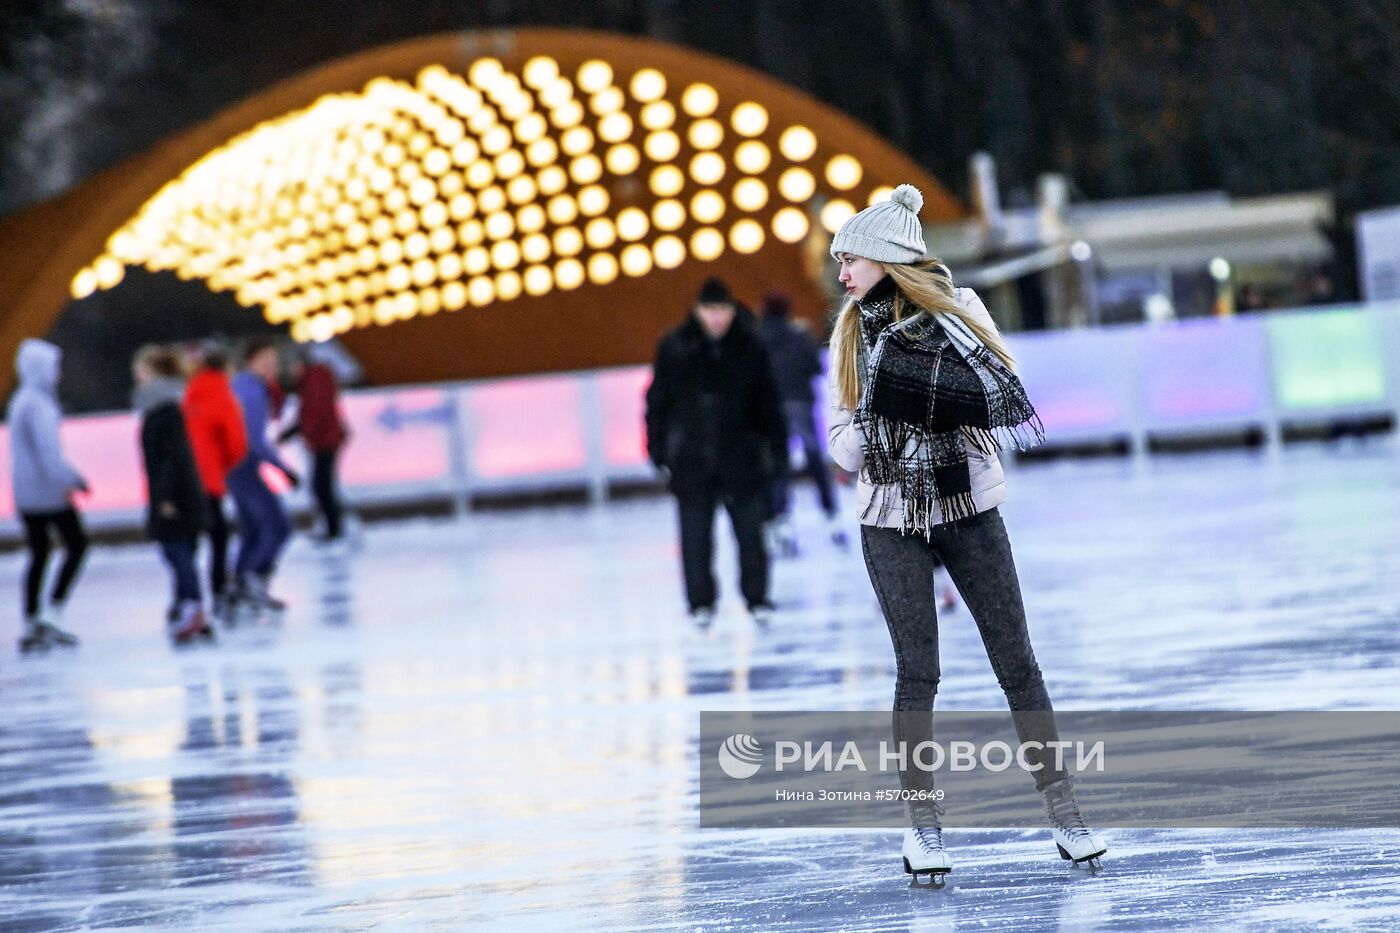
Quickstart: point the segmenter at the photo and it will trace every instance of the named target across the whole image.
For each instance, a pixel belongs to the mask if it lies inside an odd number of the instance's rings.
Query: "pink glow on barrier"
[[[512,478],[582,470],[587,461],[587,447],[583,426],[581,379],[568,376],[551,376],[506,381],[470,388],[463,397],[471,418],[472,448],[470,452],[473,474],[488,479]]]
[[[70,418],[61,427],[61,438],[65,455],[85,477],[91,489],[90,496],[78,498],[77,505],[82,510],[103,511],[144,508],[146,504],[145,482],[140,447],[139,423],[135,415],[124,413]]]
[[[1048,441],[1054,443],[1057,434],[1111,433],[1128,429],[1130,410],[1125,407],[1128,400],[1125,390],[1131,381],[1131,333],[1120,329],[1108,329],[1100,331],[1057,331],[1015,336],[1011,348],[1017,360],[1026,389],[1044,423]]]
[[[450,469],[448,422],[450,397],[449,391],[437,387],[347,394],[342,395],[342,408],[351,436],[341,458],[340,477],[344,486],[373,486],[436,480],[448,477]]]
[[[645,393],[651,381],[650,367],[634,367],[624,370],[608,371],[597,375],[602,411],[604,460],[608,465],[627,466],[641,465],[647,463],[645,428]]]
[[[1057,431],[1069,432],[1112,427],[1123,423],[1123,412],[1109,397],[1089,392],[1081,392],[1063,388],[1057,391],[1030,392],[1035,401],[1036,409],[1043,422],[1048,439],[1053,441]]]
[[[1141,332],[1139,369],[1147,415],[1150,420],[1190,422],[1199,419],[1242,418],[1262,417],[1267,408],[1269,377],[1263,330],[1253,321],[1205,321],[1184,322]]]
[[[14,516],[14,510],[13,491],[10,476],[9,443],[9,432],[7,426],[0,426],[0,519],[7,519]]]

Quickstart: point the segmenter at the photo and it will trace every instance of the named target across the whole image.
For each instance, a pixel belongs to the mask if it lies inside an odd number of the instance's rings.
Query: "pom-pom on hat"
[[[881,262],[907,264],[926,259],[927,251],[918,214],[924,202],[921,192],[913,185],[901,184],[894,191],[889,200],[877,203],[859,212],[847,220],[833,237],[830,249],[831,255],[835,258],[844,253]]]

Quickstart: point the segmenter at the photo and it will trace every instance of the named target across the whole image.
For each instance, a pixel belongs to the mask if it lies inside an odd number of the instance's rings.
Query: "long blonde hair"
[[[896,285],[894,315],[896,322],[912,315],[941,312],[956,316],[969,327],[982,343],[1009,367],[1014,369],[1015,362],[1006,343],[993,323],[972,315],[957,302],[950,271],[939,259],[929,259],[910,264],[880,264]],[[831,341],[830,364],[835,371],[838,400],[843,408],[856,409],[862,391],[860,313],[855,299],[848,299],[838,314]]]

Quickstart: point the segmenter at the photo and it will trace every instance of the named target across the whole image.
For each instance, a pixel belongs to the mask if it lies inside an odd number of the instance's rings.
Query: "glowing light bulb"
[[[467,288],[469,301],[473,306],[483,307],[491,303],[495,297],[495,287],[491,278],[483,275],[472,279],[468,284]]]
[[[576,202],[569,195],[561,194],[550,199],[547,205],[547,211],[550,221],[557,225],[564,225],[570,223],[577,217],[578,211]]]
[[[779,138],[779,148],[784,157],[794,162],[802,162],[810,158],[816,151],[817,141],[814,133],[807,127],[800,125],[794,125],[786,129]]]
[[[677,236],[666,235],[657,239],[653,245],[653,253],[656,267],[663,269],[673,269],[679,266],[685,259],[685,245]]]
[[[545,210],[537,204],[529,203],[520,208],[516,215],[516,228],[523,233],[534,233],[544,228],[546,221]]]
[[[588,154],[574,159],[570,164],[569,173],[574,182],[580,185],[586,185],[598,180],[602,175],[603,167],[601,162],[596,155]]]
[[[860,162],[850,155],[842,154],[834,157],[828,162],[825,171],[826,178],[831,185],[839,190],[848,190],[858,185],[864,173]]]
[[[690,168],[691,177],[701,184],[712,185],[716,183],[724,176],[726,167],[723,159],[719,154],[711,152],[698,153],[691,161]]]
[[[580,286],[584,282],[586,275],[583,265],[575,259],[563,259],[554,266],[554,278],[557,285],[561,290],[572,290]]]
[[[618,214],[616,222],[618,236],[623,240],[629,242],[638,240],[645,236],[648,231],[650,224],[646,213],[635,207],[630,207],[623,210]]]
[[[590,217],[599,215],[607,210],[610,202],[609,195],[605,189],[596,185],[590,185],[580,190],[578,194],[579,213]]]
[[[588,222],[584,231],[585,240],[590,248],[597,250],[606,249],[616,241],[617,235],[616,229],[610,220],[604,217],[598,217]]]
[[[608,142],[619,143],[630,137],[633,127],[631,117],[624,112],[616,112],[607,115],[598,123],[598,136]]]
[[[650,272],[653,264],[652,252],[646,247],[640,244],[634,244],[622,249],[619,259],[622,272],[629,277],[639,277]]]
[[[449,281],[442,289],[442,307],[448,311],[457,311],[464,307],[467,302],[467,289],[463,283],[456,281]]]
[[[704,190],[697,193],[691,200],[690,211],[697,221],[704,224],[713,224],[723,216],[726,207],[724,198],[713,190]]]
[[[530,143],[526,150],[527,161],[534,167],[541,167],[549,165],[556,161],[558,154],[558,148],[553,139],[546,137]]]
[[[526,262],[533,263],[542,262],[550,254],[550,243],[549,238],[538,232],[524,238],[521,243],[521,253]]]
[[[668,101],[655,101],[644,106],[639,117],[643,126],[651,130],[659,130],[671,127],[675,121],[676,116],[675,109]]]
[[[608,151],[606,157],[607,168],[614,175],[628,175],[637,169],[640,163],[640,156],[636,148],[630,144],[622,143],[612,146]]]
[[[601,91],[609,86],[613,77],[612,68],[605,62],[596,59],[587,61],[580,66],[577,77],[577,82],[580,89],[591,94]]]
[[[596,253],[589,258],[587,268],[589,278],[593,283],[601,286],[608,285],[616,279],[618,274],[618,264],[612,255],[607,253]]]
[[[497,178],[504,179],[511,179],[518,175],[524,170],[525,164],[524,158],[518,150],[508,149],[497,156],[494,161],[494,167]]]
[[[494,245],[491,249],[491,257],[492,265],[499,269],[511,269],[518,265],[521,257],[519,248],[513,240],[502,240]]]
[[[567,131],[562,135],[560,145],[565,153],[572,156],[578,156],[590,151],[595,141],[592,132],[585,127],[576,127]]]
[[[652,223],[659,229],[665,231],[675,231],[685,224],[686,214],[684,207],[677,201],[670,199],[664,199],[656,202],[652,209]]]
[[[673,197],[681,191],[685,183],[685,176],[677,167],[669,165],[663,165],[653,170],[650,176],[650,188],[657,197]]]
[[[702,261],[712,261],[722,254],[725,246],[724,237],[719,231],[711,227],[704,227],[694,232],[691,237],[690,244],[690,253]]]
[[[780,240],[787,243],[795,243],[801,241],[807,234],[809,230],[809,224],[806,214],[796,207],[785,207],[776,212],[772,221],[772,229],[775,236]]]
[[[553,236],[553,243],[554,251],[557,255],[569,257],[576,255],[583,250],[584,242],[581,232],[575,227],[565,226],[556,230]]]
[[[532,201],[536,197],[537,189],[535,180],[527,175],[522,175],[511,180],[506,189],[507,195],[511,203],[519,205]]]
[[[779,179],[778,188],[783,197],[792,202],[804,202],[810,198],[815,191],[815,180],[811,173],[801,168],[794,167],[783,172]]]
[[[771,161],[771,155],[769,149],[764,143],[756,140],[749,140],[739,145],[736,149],[734,155],[734,163],[744,173],[754,175],[760,174],[767,169]]]
[[[733,201],[742,211],[753,212],[761,209],[768,201],[768,190],[766,185],[757,178],[746,178],[737,183],[733,190]]]
[[[599,117],[604,117],[621,110],[625,103],[624,97],[620,89],[612,87],[591,95],[589,106],[591,111]]]
[[[645,68],[634,74],[628,86],[632,96],[638,100],[644,102],[656,101],[665,94],[667,83],[665,77],[658,70],[651,68]]]
[[[675,158],[679,152],[680,146],[679,140],[675,133],[668,130],[650,132],[644,142],[644,150],[649,159],[655,162],[668,162]]]
[[[553,286],[553,276],[547,267],[536,265],[526,269],[523,278],[524,291],[528,294],[534,296],[541,296],[549,292]]]
[[[526,84],[534,88],[543,88],[558,77],[559,71],[557,61],[547,56],[536,56],[525,63],[522,72]]]
[[[722,143],[724,136],[723,126],[718,121],[711,119],[701,119],[692,123],[688,130],[688,139],[692,147],[698,150],[710,150],[716,148]]]
[[[564,190],[568,184],[568,176],[561,166],[553,165],[542,170],[537,177],[537,183],[540,193],[546,196],[556,194]]]
[[[687,87],[681,98],[682,107],[690,116],[698,118],[710,116],[716,109],[718,105],[718,94],[712,86],[702,83],[695,83]]]
[[[887,201],[892,197],[894,188],[888,186],[879,186],[872,190],[867,199],[867,206],[872,206],[883,201]]]
[[[828,202],[822,209],[820,216],[821,223],[827,231],[834,234],[855,212],[855,208],[848,201],[837,199]]]
[[[569,100],[555,108],[551,111],[550,120],[555,126],[562,129],[576,126],[580,124],[584,116],[583,106],[577,100]]]
[[[522,283],[519,275],[511,270],[497,274],[495,281],[495,287],[497,295],[501,300],[508,301],[518,298],[522,291]]]
[[[739,135],[750,137],[758,136],[765,130],[768,124],[768,113],[763,106],[755,102],[750,101],[742,103],[736,107],[731,115],[730,124]]]

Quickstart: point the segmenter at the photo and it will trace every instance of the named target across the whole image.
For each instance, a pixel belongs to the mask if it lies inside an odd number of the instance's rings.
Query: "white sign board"
[[[1357,214],[1358,270],[1362,300],[1370,302],[1400,299],[1400,207],[1392,207]]]

